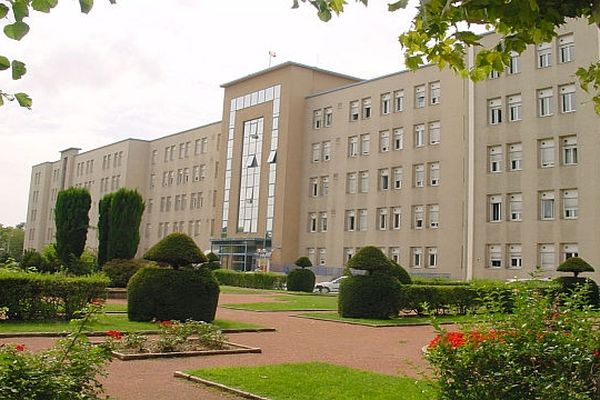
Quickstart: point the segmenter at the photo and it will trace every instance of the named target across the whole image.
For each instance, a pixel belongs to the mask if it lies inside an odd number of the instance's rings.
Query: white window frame
[[[571,33],[565,35],[559,36],[557,41],[558,45],[558,49],[559,63],[563,64],[566,63],[572,62],[575,58],[574,35]]]
[[[522,248],[521,244],[507,244],[508,254],[508,263],[507,267],[510,269],[521,269],[523,265],[522,252]]]
[[[436,247],[427,247],[427,268],[437,268],[438,266],[438,248]]]
[[[414,187],[417,188],[421,188],[425,187],[425,165],[423,164],[417,164],[413,166],[414,170]]]
[[[417,148],[424,147],[425,145],[425,124],[417,124],[415,125],[414,126],[414,147]]]
[[[546,89],[541,89],[537,91],[538,107],[538,116],[542,118],[551,116],[554,114],[553,105],[553,88],[544,88]]]
[[[556,267],[556,254],[555,245],[550,243],[544,243],[538,245],[538,258],[539,264],[542,270],[554,270]]]
[[[402,150],[404,147],[404,129],[402,128],[395,128],[393,131],[393,138],[394,150]]]
[[[540,220],[555,220],[555,198],[554,191],[539,191],[540,216]]]
[[[493,269],[497,269],[502,268],[503,264],[502,255],[502,246],[499,244],[488,244],[487,247],[487,267]]]
[[[426,104],[426,89],[424,84],[422,85],[415,86],[414,93],[415,91],[415,108],[419,109],[420,108],[424,108]]]
[[[402,112],[404,109],[404,101],[405,97],[404,94],[404,90],[402,89],[403,90],[398,90],[394,92],[394,112]]]
[[[522,120],[522,97],[519,93],[514,95],[508,96],[507,102],[508,104],[508,118],[509,122],[516,122]]]
[[[386,115],[390,114],[391,110],[391,94],[392,93],[389,92],[381,94],[380,108],[381,106],[381,115]]]
[[[435,105],[440,104],[441,100],[441,83],[438,81],[434,82],[429,83],[430,96],[430,103],[431,105]]]
[[[489,125],[499,125],[502,121],[502,98],[496,98],[488,100],[488,121]]]
[[[552,64],[552,43],[548,42],[540,44],[536,46],[536,52],[537,68],[549,68]]]
[[[523,200],[522,193],[514,193],[508,194],[509,212],[509,220],[515,222],[522,221],[523,215]]]
[[[430,229],[438,229],[439,227],[440,215],[439,205],[435,204],[433,204],[428,206],[429,225],[428,223],[428,225]]]
[[[566,85],[559,86],[561,113],[565,114],[566,113],[571,113],[576,111],[576,86],[573,84]]]
[[[540,168],[549,168],[554,167],[555,163],[555,143],[553,138],[548,138],[544,139],[538,141],[539,154],[540,164],[539,162]]]
[[[414,268],[422,268],[423,260],[422,261],[423,251],[421,247],[411,247],[411,267]]]
[[[417,230],[424,229],[425,221],[424,215],[425,211],[424,206],[420,205],[416,206],[413,206],[412,210],[413,214],[413,229]]]
[[[434,187],[439,186],[440,184],[440,163],[438,162],[431,162],[433,163],[429,163],[429,186]]]
[[[522,170],[523,156],[522,143],[513,143],[508,145],[508,165],[509,171],[518,171]]]
[[[503,150],[501,145],[494,146],[488,146],[488,159],[489,163],[488,172],[491,173],[498,173],[502,172],[502,168]]]
[[[578,219],[579,212],[578,189],[566,189],[561,191],[562,205],[562,213],[563,219],[572,220]]]
[[[440,143],[441,133],[441,126],[440,121],[429,122],[429,144],[432,145],[436,145]]]
[[[571,136],[563,137],[561,138],[562,150],[562,162],[564,166],[577,165],[578,163],[578,153],[577,136],[573,135]]]

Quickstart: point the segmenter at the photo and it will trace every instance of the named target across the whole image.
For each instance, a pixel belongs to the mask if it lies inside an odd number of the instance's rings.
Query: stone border
[[[150,353],[141,353],[127,354],[116,351],[112,351],[112,355],[120,360],[125,361],[161,358],[189,357],[198,356],[220,355],[225,354],[262,353],[262,349],[225,341],[225,344],[231,347],[235,347],[233,349],[215,350],[188,351],[180,352]]]
[[[197,383],[221,390],[222,391],[234,394],[247,399],[256,400],[271,400],[271,399],[264,397],[259,396],[253,393],[247,392],[212,381],[208,380],[185,373],[181,371],[174,371],[174,377],[184,379],[192,382]]]
[[[431,326],[431,323],[421,322],[415,322],[409,323],[384,325],[380,324],[372,324],[363,322],[353,321],[339,320],[320,317],[310,316],[299,314],[297,315],[289,315],[292,317],[307,319],[322,321],[362,326],[376,328],[391,328],[408,327]],[[441,322],[440,325],[456,325],[458,322]]]
[[[0,332],[0,339],[22,337],[26,338],[29,337],[33,338],[40,337],[49,338],[60,337],[64,337],[70,334],[72,332],[63,331],[61,332]],[[225,334],[238,333],[249,333],[272,332],[276,332],[275,328],[266,327],[268,328],[234,328],[222,329],[221,332]],[[160,330],[143,330],[141,331],[119,331],[126,334],[129,333],[135,333],[143,335],[155,335],[160,334]],[[82,333],[86,335],[86,336],[99,337],[107,336],[106,331],[90,331]]]

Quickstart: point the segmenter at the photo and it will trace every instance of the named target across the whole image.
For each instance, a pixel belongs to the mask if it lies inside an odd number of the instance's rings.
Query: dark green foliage
[[[91,300],[98,298],[106,298],[106,288],[108,284],[108,279],[101,275],[94,275],[83,277],[69,277],[59,274],[47,274],[16,272],[0,272],[0,307],[9,307],[8,315],[10,320],[38,320],[63,318],[69,320]]]
[[[466,285],[460,286],[428,285],[421,285],[414,284],[410,285],[402,285],[399,292],[399,309],[420,314],[423,310],[422,303],[427,303],[430,312],[438,314],[443,314],[450,310],[460,314],[464,314],[469,310],[475,310],[480,304],[479,300],[480,296],[476,290]]]
[[[76,188],[69,188],[58,193],[55,209],[56,237],[56,250],[59,258],[68,271],[72,260],[78,260],[84,250],[89,222],[89,211],[91,203],[91,197],[89,193],[86,189]]]
[[[218,269],[212,272],[221,285],[249,288],[264,289],[282,289],[286,281],[286,275],[268,272],[248,272],[248,273],[222,269]]]
[[[24,252],[21,259],[20,264],[21,268],[25,270],[32,268],[34,268],[38,271],[41,271],[43,268],[43,264],[44,260],[41,254],[35,250],[29,249]]]
[[[600,293],[599,288],[596,282],[590,278],[576,277],[569,276],[567,277],[559,277],[554,280],[561,285],[560,293],[561,292],[567,295],[575,290],[578,286],[588,285],[588,293],[587,297],[589,305],[596,308],[600,307]]]
[[[405,284],[411,284],[412,280],[410,276],[406,270],[401,266],[397,263],[392,260],[390,260],[390,268],[388,272],[391,276],[395,277],[400,283]]]
[[[584,260],[579,257],[571,257],[566,260],[562,263],[561,263],[557,269],[557,271],[562,272],[572,272],[575,278],[580,274],[578,273],[587,272],[594,272],[594,268]]]
[[[387,319],[398,314],[398,306],[399,292],[402,285],[394,278],[384,274],[372,274],[374,275],[355,276],[351,276],[345,279],[341,282],[338,306],[338,312],[342,317],[355,318]]]
[[[129,279],[128,292],[128,316],[131,321],[149,321],[153,319],[162,320],[178,320],[183,321],[187,319],[210,322],[214,320],[220,291],[218,283],[210,271],[203,268],[195,270],[181,270],[150,268],[142,268]]]
[[[99,209],[98,232],[98,264],[101,266],[108,260],[107,255],[109,232],[109,228],[110,208],[112,200],[114,193],[109,193],[104,196],[99,202]]]
[[[304,256],[299,258],[295,261],[295,265],[301,268],[307,268],[312,267],[312,263],[308,257]]]
[[[415,276],[411,276],[411,280],[413,284],[428,285],[433,285],[456,286],[462,286],[470,284],[464,281],[458,280],[453,280],[445,278],[434,278],[419,276]]]
[[[193,240],[188,235],[181,233],[172,233],[164,238],[153,246],[144,254],[143,258],[160,263],[166,263],[170,265],[175,269],[184,266],[203,263],[207,261],[204,255]]]
[[[156,264],[150,261],[137,259],[123,260],[114,259],[106,262],[102,268],[102,272],[108,276],[110,280],[110,286],[113,287],[126,288],[131,277],[140,269],[144,267],[156,267]]]
[[[303,268],[298,268],[289,272],[287,276],[287,291],[299,291],[313,293],[316,278],[314,273],[311,270]]]
[[[54,243],[50,243],[42,248],[41,253],[43,260],[42,269],[41,267],[40,272],[46,272],[51,273],[58,272],[61,268],[61,262],[56,251],[56,246]]]
[[[135,257],[140,239],[139,228],[143,212],[145,207],[141,195],[135,190],[131,190],[122,188],[113,194],[109,207],[107,253],[107,260],[116,259],[131,259]]]
[[[364,246],[347,262],[347,268],[367,271],[369,273],[376,271],[389,271],[392,262],[385,256],[381,250],[373,246]]]
[[[218,269],[221,268],[220,260],[218,256],[214,253],[212,252],[208,252],[210,253],[206,254],[207,262],[205,262],[202,266],[209,269],[209,270],[213,271]]]

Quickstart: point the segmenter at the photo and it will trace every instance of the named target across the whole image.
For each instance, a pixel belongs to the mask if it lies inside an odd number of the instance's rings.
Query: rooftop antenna
[[[275,51],[270,50],[268,53],[269,55],[269,67],[271,67],[272,59],[276,57],[277,56]]]

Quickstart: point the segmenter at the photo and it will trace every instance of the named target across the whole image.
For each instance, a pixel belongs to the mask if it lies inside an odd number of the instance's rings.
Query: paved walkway
[[[430,341],[434,334],[432,327],[398,327],[374,328],[324,321],[319,321],[293,317],[294,312],[257,312],[234,310],[219,307],[216,318],[248,322],[276,328],[277,332],[229,334],[230,341],[262,348],[262,354],[223,355],[219,356],[129,361],[114,360],[108,368],[109,375],[105,380],[105,388],[108,395],[119,400],[140,400],[157,399],[198,400],[239,399],[234,396],[228,395],[174,378],[173,371],[218,366],[239,366],[314,361],[321,361],[393,375],[398,374],[419,378],[426,365],[421,356],[420,349]],[[239,302],[264,301],[270,295],[221,294],[220,304]],[[15,338],[2,341],[24,343],[32,350],[48,347],[53,339],[37,338]]]

